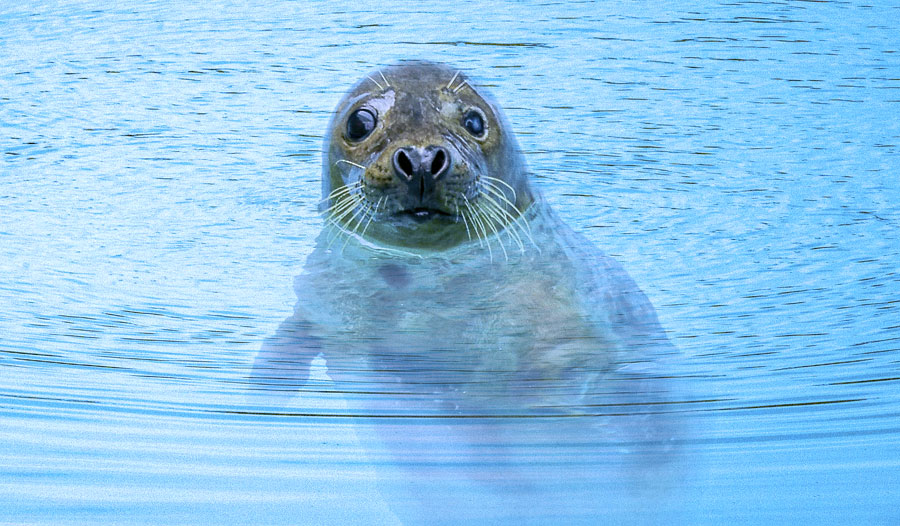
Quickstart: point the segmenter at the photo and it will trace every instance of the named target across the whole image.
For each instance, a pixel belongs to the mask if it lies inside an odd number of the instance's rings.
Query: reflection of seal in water
[[[370,399],[379,411],[425,413],[440,411],[497,412],[550,411],[585,412],[600,393],[597,381],[620,360],[633,361],[638,350],[666,351],[669,347],[650,303],[618,264],[597,251],[557,219],[530,184],[522,155],[502,112],[461,73],[438,64],[411,61],[366,75],[339,103],[325,138],[322,209],[328,223],[295,286],[299,299],[295,312],[261,350],[255,368],[255,379],[296,385],[305,381],[311,360],[322,352],[332,378],[377,388],[386,384],[404,386],[404,398]]]

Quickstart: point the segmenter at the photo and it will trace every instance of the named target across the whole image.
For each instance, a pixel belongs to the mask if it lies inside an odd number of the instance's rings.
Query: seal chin
[[[410,223],[422,224],[437,219],[448,219],[455,222],[456,216],[436,209],[428,208],[415,208],[398,211],[394,216],[401,223]]]

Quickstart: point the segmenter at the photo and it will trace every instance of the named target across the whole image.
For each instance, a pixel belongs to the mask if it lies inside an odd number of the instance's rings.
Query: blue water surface
[[[0,524],[836,524],[900,523],[900,393],[900,182],[900,3],[836,2],[378,2],[181,3],[5,2],[0,8],[0,473]],[[678,354],[643,366],[642,392],[599,411],[596,436],[573,435],[528,419],[506,421],[383,419],[352,413],[354,399],[318,359],[309,386],[290,398],[273,401],[250,378],[260,345],[293,310],[297,277],[323,224],[317,213],[322,139],[332,110],[346,89],[370,69],[409,57],[443,61],[464,69],[504,105],[538,186],[561,218],[625,267],[653,303]],[[542,479],[541,491],[509,481]]]

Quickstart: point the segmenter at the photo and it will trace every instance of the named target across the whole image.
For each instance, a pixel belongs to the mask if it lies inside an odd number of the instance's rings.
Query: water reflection
[[[509,250],[507,259],[492,256],[476,242],[446,252],[421,255],[384,251],[324,229],[295,286],[298,299],[295,311],[263,345],[253,369],[254,388],[264,395],[270,412],[286,407],[294,396],[328,393],[346,400],[346,412],[303,403],[307,415],[351,416],[360,440],[375,465],[383,494],[401,520],[413,522],[438,509],[447,517],[488,520],[501,517],[540,522],[549,517],[588,521],[610,513],[612,503],[646,492],[665,494],[670,486],[678,426],[672,404],[685,403],[673,397],[660,365],[676,353],[659,324],[653,307],[621,266],[571,231],[539,201],[529,213],[534,242],[522,251]],[[331,382],[309,381],[311,364],[321,356]]]

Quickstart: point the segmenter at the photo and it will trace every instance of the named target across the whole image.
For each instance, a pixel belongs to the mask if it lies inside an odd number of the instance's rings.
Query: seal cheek
[[[365,182],[370,186],[380,188],[385,188],[389,186],[393,183],[393,171],[390,166],[390,164],[380,157],[377,161],[369,165],[364,174]]]
[[[455,164],[454,169],[454,173],[460,175],[465,175],[470,173],[470,168],[469,164],[465,158],[460,158]]]

